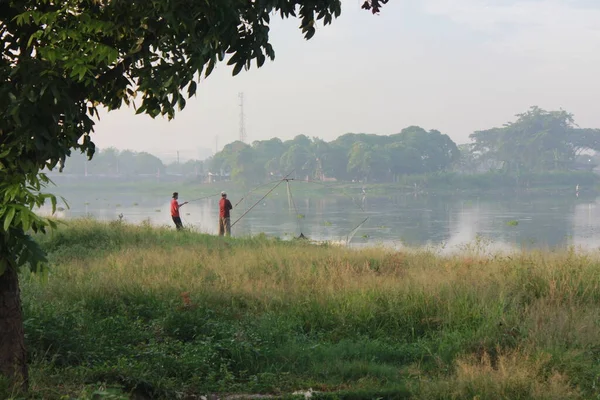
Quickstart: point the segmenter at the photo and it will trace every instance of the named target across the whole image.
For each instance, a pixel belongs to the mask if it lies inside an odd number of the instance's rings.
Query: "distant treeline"
[[[164,164],[158,157],[146,152],[135,152],[128,150],[120,151],[114,148],[106,148],[108,149],[97,150],[91,161],[83,154],[75,152],[67,159],[63,173],[75,175],[102,176],[120,176],[161,175],[170,174],[190,176],[191,175],[204,175],[204,165],[203,161],[197,160],[190,160],[181,163],[175,162],[168,164]]]
[[[199,176],[212,175],[211,180],[232,180],[249,184],[262,182],[293,172],[293,177],[305,179],[369,182],[407,182],[411,177],[436,176],[429,182],[435,182],[444,176],[443,180],[454,181],[457,175],[489,174],[506,175],[495,182],[530,182],[532,175],[562,172],[577,171],[591,171],[600,163],[596,151],[600,150],[600,129],[584,129],[577,127],[571,114],[565,111],[546,111],[533,106],[527,112],[517,115],[517,120],[501,127],[475,132],[470,135],[471,143],[458,145],[448,136],[436,130],[426,130],[417,126],[406,127],[399,133],[390,135],[360,134],[348,133],[330,142],[301,135],[287,141],[277,138],[254,142],[250,145],[239,141],[227,145],[217,154],[205,161],[192,160],[181,163],[175,162],[165,165],[158,157],[145,152],[121,151],[111,148],[98,151],[90,162],[83,154],[75,153],[66,161],[65,173],[77,175],[106,176],[172,175]]]
[[[600,129],[580,129],[574,124],[573,116],[565,111],[546,111],[533,106],[527,112],[517,115],[517,120],[501,127],[475,132],[469,136],[473,142],[459,146],[446,135],[436,130],[429,131],[417,126],[411,126],[394,135],[357,134],[349,133],[329,142],[303,135],[296,136],[293,140],[283,141],[277,138],[263,141],[256,141],[250,145],[238,141],[228,145],[207,162],[209,170],[215,173],[230,175],[232,179],[244,182],[260,182],[272,176],[281,176],[293,170],[296,177],[324,180],[333,179],[341,181],[380,182],[398,182],[403,176],[435,174],[443,172],[454,172],[459,174],[502,173],[518,179],[519,175],[580,170],[591,170],[598,164],[594,152],[600,149]]]

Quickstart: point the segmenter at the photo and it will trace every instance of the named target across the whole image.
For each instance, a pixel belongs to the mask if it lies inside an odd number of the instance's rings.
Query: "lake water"
[[[353,198],[347,196],[303,197],[301,193],[295,193],[291,203],[285,188],[274,192],[250,211],[232,227],[233,236],[255,235],[262,233],[283,238],[292,238],[303,234],[313,240],[349,241],[351,246],[383,245],[397,247],[428,247],[446,251],[459,250],[477,243],[496,250],[508,249],[574,246],[589,249],[600,249],[600,199],[576,197],[575,194],[513,195],[480,197],[472,195],[454,196],[419,195],[385,196],[366,195]],[[148,219],[152,224],[173,226],[169,211],[170,196],[140,196],[133,193],[73,192],[57,190],[68,200],[70,208],[57,213],[62,219],[89,216],[102,220],[116,220],[120,214],[125,221],[137,224]],[[217,234],[218,196],[189,203],[180,210],[184,224],[206,233]],[[260,199],[261,195],[248,195],[232,212],[232,224]],[[243,194],[230,196],[234,205]],[[181,195],[180,201],[190,200]]]

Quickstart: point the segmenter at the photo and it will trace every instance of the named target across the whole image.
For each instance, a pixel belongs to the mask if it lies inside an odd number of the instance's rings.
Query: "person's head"
[[[222,191],[221,194],[222,198],[226,198],[227,196],[226,192]]]
[[[173,199],[178,199],[178,192],[174,192],[172,196]]]

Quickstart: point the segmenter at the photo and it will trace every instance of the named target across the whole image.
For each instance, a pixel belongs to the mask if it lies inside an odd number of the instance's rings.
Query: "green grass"
[[[313,398],[366,399],[376,398],[419,399],[600,399],[600,263],[596,256],[579,255],[572,251],[524,253],[505,257],[481,258],[473,253],[444,258],[427,251],[394,252],[383,249],[354,250],[265,237],[233,239],[154,227],[76,220],[47,236],[38,238],[50,255],[52,266],[44,275],[21,274],[24,315],[31,372],[31,392],[27,398],[37,399],[98,398],[125,398],[129,393],[167,399],[214,393],[265,393],[289,398],[294,391],[314,389]]]

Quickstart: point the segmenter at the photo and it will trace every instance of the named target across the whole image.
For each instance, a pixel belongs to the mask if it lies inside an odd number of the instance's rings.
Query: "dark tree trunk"
[[[17,271],[13,268],[9,267],[0,277],[0,375],[6,377],[24,390],[26,390],[28,385],[28,371],[26,361],[26,353],[24,339],[23,318],[21,305],[19,285]]]

